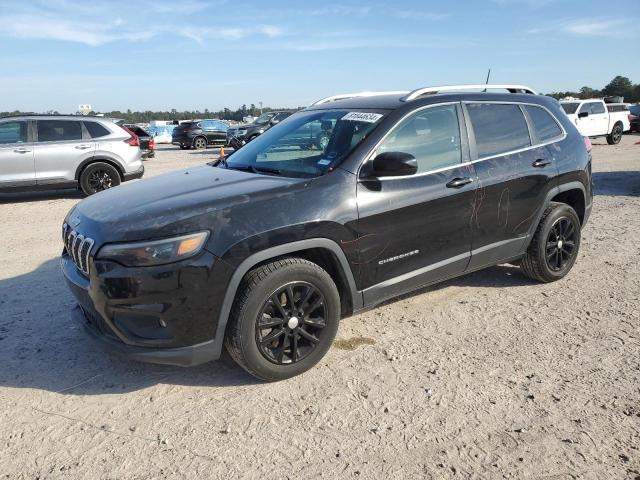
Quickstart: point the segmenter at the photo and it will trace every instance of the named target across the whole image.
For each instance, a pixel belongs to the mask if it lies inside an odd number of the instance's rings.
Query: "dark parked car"
[[[224,146],[226,143],[227,124],[220,120],[200,120],[198,121],[184,122],[175,127],[172,133],[172,144],[179,145],[181,149],[188,149],[192,148],[199,149],[204,149],[210,145]]]
[[[133,124],[126,124],[122,126],[124,126],[130,131],[138,137],[141,153],[142,151],[142,158],[146,159],[155,157],[155,141],[152,135],[140,126]]]
[[[629,109],[630,113],[629,117],[630,123],[630,132],[640,132],[639,120],[640,118],[640,104],[635,104],[633,105],[629,105]]]
[[[273,126],[284,120],[293,113],[289,111],[272,111],[264,113],[249,124],[231,128],[227,130],[227,145],[237,149],[249,142]]]
[[[586,142],[555,100],[520,86],[500,86],[514,93],[469,92],[471,86],[425,88],[400,94],[363,94],[324,99],[284,121],[217,163],[173,172],[83,200],[66,216],[63,228],[64,251],[61,264],[67,282],[79,304],[74,315],[94,338],[135,360],[189,366],[219,358],[224,344],[234,359],[250,373],[264,380],[280,380],[303,372],[317,363],[330,347],[341,319],[418,288],[500,263],[518,263],[524,275],[544,283],[564,278],[578,257],[582,229],[592,209],[591,155]],[[319,128],[331,124],[329,141],[323,148],[299,144],[298,140],[310,127]]]

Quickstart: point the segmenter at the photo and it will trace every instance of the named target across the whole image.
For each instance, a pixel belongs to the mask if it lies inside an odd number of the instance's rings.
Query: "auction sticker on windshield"
[[[356,112],[350,112],[340,119],[346,121],[357,121],[369,123],[374,123],[380,119],[384,115],[376,113]]]

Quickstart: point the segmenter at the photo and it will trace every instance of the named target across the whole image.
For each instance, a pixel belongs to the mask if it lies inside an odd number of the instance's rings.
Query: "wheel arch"
[[[214,347],[217,352],[221,351],[229,315],[239,287],[246,274],[256,267],[283,257],[297,257],[306,259],[317,264],[328,272],[335,282],[339,292],[341,301],[342,316],[346,317],[363,308],[363,300],[362,293],[357,290],[354,277],[345,254],[336,242],[325,238],[313,238],[276,246],[254,253],[241,262],[234,272],[227,287],[219,314],[214,343]]]
[[[106,163],[114,167],[118,171],[121,181],[124,181],[124,176],[125,172],[121,165],[115,160],[109,157],[99,156],[94,156],[83,161],[77,168],[75,173],[74,180],[79,181],[81,175],[84,170],[91,164],[101,162]]]
[[[584,186],[582,189],[578,188],[570,188],[557,193],[549,202],[555,202],[564,203],[572,207],[578,215],[581,225],[584,223],[586,208],[586,203],[584,190]]]

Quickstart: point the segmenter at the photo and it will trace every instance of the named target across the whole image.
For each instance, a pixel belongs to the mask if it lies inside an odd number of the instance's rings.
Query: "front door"
[[[468,161],[468,149],[465,126],[458,121],[462,116],[459,103],[425,107],[404,119],[390,132],[370,157],[369,162],[378,154],[386,152],[398,152],[409,153],[417,159],[418,172],[412,176],[396,177],[385,177],[375,181],[359,181],[357,188],[357,199],[359,215],[358,226],[360,257],[359,284],[364,290],[365,305],[373,305],[396,295],[463,272],[469,263],[471,244],[470,224],[473,210],[476,183],[473,167]]]
[[[35,185],[35,172],[33,150],[33,144],[28,141],[28,122],[24,121],[7,121],[0,124],[0,188],[5,187],[18,187]]]
[[[226,126],[223,122],[219,121],[201,121],[202,128],[207,138],[209,144],[226,144]]]

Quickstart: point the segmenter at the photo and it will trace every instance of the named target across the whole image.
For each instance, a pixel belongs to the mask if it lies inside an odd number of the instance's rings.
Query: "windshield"
[[[579,103],[564,103],[564,102],[560,104],[564,110],[566,114],[572,114],[576,113],[576,111],[579,105]]]
[[[273,116],[275,116],[275,113],[264,113],[255,119],[253,123],[259,125],[268,123]]]
[[[273,174],[294,177],[314,177],[324,174],[341,163],[357,145],[359,145],[383,118],[385,112],[352,112],[344,110],[319,110],[296,113],[250,142],[229,157],[226,163],[227,168],[247,170],[257,173]]]

